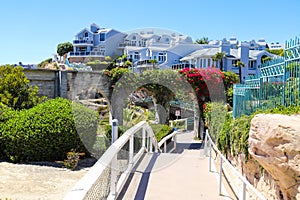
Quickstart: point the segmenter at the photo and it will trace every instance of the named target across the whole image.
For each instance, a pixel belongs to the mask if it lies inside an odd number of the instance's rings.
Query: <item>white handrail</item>
[[[212,140],[209,134],[208,130],[206,130],[205,144],[205,148],[207,148],[207,144],[209,140],[210,145],[209,146],[209,171],[211,171],[211,149],[213,148],[220,157],[220,163],[219,182],[219,193],[221,196],[222,174],[223,170],[222,165],[223,161],[227,165],[242,182],[243,184],[242,193],[242,197],[238,199],[246,200],[246,187],[247,187],[252,190],[257,197],[262,200],[266,200],[264,196],[255,188],[254,187],[249,181],[236,170],[234,166],[231,165],[231,164],[226,158],[218,149]]]
[[[66,200],[81,200],[86,198],[89,194],[94,186],[98,184],[99,178],[106,172],[109,167],[111,171],[110,180],[115,180],[114,185],[110,190],[110,195],[106,198],[111,199],[115,199],[123,187],[134,166],[137,162],[142,156],[146,152],[152,152],[152,148],[154,145],[155,153],[158,149],[157,142],[154,134],[150,126],[144,120],[128,130],[108,148],[105,152],[92,168],[88,172],[73,188],[64,198]],[[117,181],[116,173],[112,173],[117,169],[116,162],[118,154],[122,148],[129,140],[129,160],[128,165],[126,169],[120,176]],[[134,155],[134,134],[142,128],[142,143],[141,147],[136,155]],[[148,138],[151,143],[150,145],[146,145],[146,138]],[[116,190],[112,192],[111,190]]]
[[[187,130],[188,122],[188,118],[183,118],[185,119],[170,120],[169,123],[170,121],[170,126],[173,127],[174,127],[174,122],[183,122],[184,120],[185,124],[185,130]]]
[[[163,144],[164,146],[164,151],[162,152],[166,153],[167,151],[167,142],[166,144],[167,140],[168,140],[172,138],[173,138],[174,143],[174,147],[168,152],[170,152],[174,151],[176,149],[177,141],[177,137],[178,131],[174,131],[174,132],[164,137],[158,144],[158,148],[160,149]]]

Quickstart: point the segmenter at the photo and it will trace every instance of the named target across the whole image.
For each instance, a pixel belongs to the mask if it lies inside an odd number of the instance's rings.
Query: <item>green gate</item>
[[[247,77],[244,84],[238,84],[234,85],[233,102],[233,117],[238,117],[242,115],[249,115],[259,109],[267,109],[276,107],[282,105],[282,106],[299,105],[300,92],[300,39],[298,38],[288,41],[285,45],[284,56],[267,62],[261,65],[259,74],[256,76]]]

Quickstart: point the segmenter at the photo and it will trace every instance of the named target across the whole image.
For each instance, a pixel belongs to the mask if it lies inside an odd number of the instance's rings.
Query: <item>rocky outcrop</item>
[[[300,116],[289,116],[274,114],[259,114],[252,119],[250,132],[249,135],[249,152],[254,159],[270,174],[280,188],[279,195],[283,199],[287,200],[291,199],[300,199]]]

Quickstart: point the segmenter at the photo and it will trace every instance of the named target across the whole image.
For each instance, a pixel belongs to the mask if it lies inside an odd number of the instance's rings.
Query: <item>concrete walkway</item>
[[[193,132],[187,132],[178,135],[178,146],[175,153],[160,153],[146,154],[145,156],[139,164],[132,176],[125,185],[124,189],[120,194],[119,199],[136,200],[144,199],[155,200],[183,200],[193,200],[195,199],[200,200],[231,199],[227,197],[218,195],[218,186],[216,172],[208,172],[208,158],[204,156],[200,141],[193,141]]]

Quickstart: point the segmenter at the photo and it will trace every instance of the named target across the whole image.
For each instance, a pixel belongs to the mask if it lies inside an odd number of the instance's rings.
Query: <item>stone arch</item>
[[[173,74],[169,77],[165,77],[163,80],[161,77],[157,77],[157,79],[153,80],[149,79],[141,73],[141,75],[137,74],[130,73],[123,76],[118,82],[117,86],[114,90],[112,94],[111,101],[112,117],[118,119],[120,125],[123,123],[123,109],[126,105],[126,101],[131,93],[144,86],[148,84],[155,84],[163,86],[167,88],[173,92],[173,93],[177,93],[179,91],[175,91],[182,87],[182,91],[188,91],[190,92],[186,99],[197,99],[191,86],[185,79],[181,79],[182,77],[178,72],[169,70],[165,70]],[[181,81],[176,82],[172,81],[172,79],[177,78]],[[196,106],[198,109],[198,101],[193,101]],[[151,73],[151,71],[148,72]],[[197,110],[194,111],[197,112]],[[195,114],[196,115],[199,113]],[[179,83],[179,87],[178,86]]]

